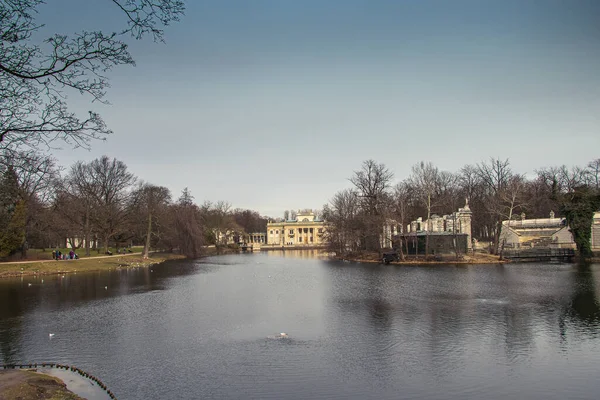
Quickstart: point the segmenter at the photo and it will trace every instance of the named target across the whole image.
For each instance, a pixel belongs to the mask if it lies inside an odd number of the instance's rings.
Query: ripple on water
[[[385,268],[269,254],[247,256],[222,256],[195,262],[177,262],[154,267],[154,273],[113,273],[47,278],[44,285],[0,282],[0,357],[21,361],[50,360],[78,366],[101,378],[121,398],[137,400],[158,398],[263,399],[415,399],[594,398],[600,387],[596,376],[600,358],[600,312],[597,292],[600,268],[549,269],[542,265],[498,267],[438,268]],[[283,330],[290,335],[290,340],[267,339]],[[50,341],[48,332],[57,334]]]

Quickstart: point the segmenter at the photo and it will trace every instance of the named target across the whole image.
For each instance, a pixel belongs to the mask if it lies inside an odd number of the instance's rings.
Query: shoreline
[[[149,259],[143,259],[140,253],[83,258],[75,260],[38,260],[32,261],[0,263],[0,279],[28,276],[56,275],[74,273],[80,272],[81,273],[116,270],[134,268],[146,268],[150,266],[162,263],[168,260],[177,259],[185,259],[183,255],[171,253],[163,253],[158,252],[151,253]]]
[[[467,256],[463,256],[463,259],[459,260],[452,256],[438,260],[425,260],[424,258],[414,259],[406,259],[403,261],[392,261],[388,264],[383,264],[378,253],[373,253],[371,254],[365,254],[357,256],[342,257],[340,256],[331,256],[333,259],[346,262],[354,262],[371,264],[390,265],[424,265],[428,266],[443,265],[474,265],[485,264],[494,265],[511,263],[511,260],[500,260],[498,256],[487,254],[475,253],[475,255]]]
[[[4,262],[0,263],[0,280],[4,278],[13,278],[27,276],[57,275],[106,271],[114,271],[123,269],[138,268],[144,268],[163,263],[170,260],[181,260],[189,258],[184,255],[176,253],[162,252],[151,252],[148,259],[143,259],[141,253],[119,254],[112,255],[81,258],[74,260],[38,260],[11,262]],[[197,258],[203,258],[212,256],[236,253],[240,252],[238,249],[205,247],[205,252]]]

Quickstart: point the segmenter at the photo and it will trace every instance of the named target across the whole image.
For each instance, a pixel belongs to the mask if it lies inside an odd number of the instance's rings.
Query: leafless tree
[[[589,162],[585,171],[586,178],[589,185],[597,190],[600,189],[600,158],[598,158]]]
[[[522,209],[525,205],[524,197],[526,188],[526,182],[524,176],[515,174],[509,178],[505,187],[500,194],[500,206],[496,211],[501,215],[502,219],[505,219],[509,221],[513,219],[513,217],[518,209]],[[499,252],[500,257],[502,260],[506,239],[505,237],[500,237]],[[500,234],[502,235],[502,230],[500,230]]]
[[[93,239],[93,230],[96,228],[92,225],[92,221],[96,219],[96,214],[100,209],[96,207],[98,195],[98,186],[92,174],[90,164],[79,161],[72,165],[67,175],[63,181],[56,186],[56,196],[54,206],[54,210],[60,217],[59,221],[55,226],[56,229],[60,229],[63,233],[71,242],[71,248],[76,245],[76,236],[83,239],[79,244],[84,246],[86,256],[90,256],[91,246]]]
[[[394,203],[394,217],[401,227],[400,237],[404,238],[406,234],[406,227],[410,219],[411,198],[412,198],[411,188],[407,181],[402,181],[395,186],[393,195]],[[399,248],[400,250],[400,256],[403,261],[405,258],[405,249],[408,254],[408,243],[404,240],[401,239]]]
[[[90,96],[93,101],[104,102],[108,81],[106,74],[113,68],[120,65],[135,65],[124,39],[130,35],[138,39],[150,34],[157,42],[163,39],[162,27],[179,20],[184,11],[183,0],[107,0],[107,4],[112,4],[127,20],[125,27],[119,33],[91,32],[85,31],[71,35],[57,34],[39,42],[40,28],[44,25],[35,20],[43,0],[0,0],[0,152],[51,145],[57,139],[73,146],[88,147],[91,140],[104,138],[110,131],[97,113],[90,111],[86,117],[80,117],[69,111],[65,98],[68,90]]]
[[[390,188],[393,174],[383,163],[378,163],[373,160],[367,160],[363,162],[360,170],[354,172],[354,175],[349,179],[355,186],[361,209],[362,231],[364,235],[362,243],[365,250],[380,250],[381,246],[380,235],[382,234],[387,212],[386,205],[390,204],[388,203]]]
[[[491,158],[489,162],[483,162],[478,165],[478,175],[482,182],[485,193],[485,199],[486,211],[495,219],[495,225],[493,231],[494,240],[492,249],[495,254],[499,254],[501,250],[500,245],[500,236],[503,219],[512,218],[515,209],[523,205],[525,188],[523,175],[515,174],[511,169],[509,159],[503,160]]]
[[[203,218],[204,228],[208,232],[210,240],[213,242],[219,252],[221,247],[227,245],[231,238],[237,234],[239,234],[242,229],[236,224],[231,211],[232,207],[231,204],[225,201],[219,201],[215,203],[205,202],[201,208],[201,214]]]
[[[86,177],[93,186],[92,191],[94,198],[94,206],[97,211],[93,216],[93,221],[95,228],[100,236],[105,251],[107,253],[110,239],[115,235],[123,231],[128,222],[126,204],[129,194],[129,190],[136,180],[136,177],[128,171],[127,167],[123,162],[113,158],[112,160],[105,155],[100,158],[96,159],[89,163],[86,169],[88,175]]]
[[[427,222],[429,225],[435,198],[434,198],[440,182],[439,175],[439,170],[430,162],[420,162],[412,167],[412,173],[409,179],[410,184],[426,210],[427,214]],[[429,254],[429,233],[431,230],[431,226],[426,226],[426,233],[425,256],[427,258]]]
[[[168,188],[145,183],[141,183],[132,195],[133,205],[133,210],[140,216],[140,220],[145,222],[144,237],[145,235],[144,248],[142,254],[145,259],[149,257],[149,253],[151,245],[151,240],[153,236],[157,238],[160,236],[161,221],[165,226],[166,224],[164,220],[167,216],[167,208],[171,200],[171,194]]]
[[[316,210],[313,210],[314,218],[315,220],[319,220],[322,219],[322,211],[318,209],[314,209]]]
[[[258,212],[252,210],[236,209],[232,212],[232,217],[236,224],[242,228],[247,234],[254,233],[262,233],[266,232],[267,217],[262,217]]]
[[[323,207],[323,217],[326,221],[325,240],[328,244],[328,249],[335,252],[340,256],[344,257],[347,253],[357,251],[360,241],[359,237],[360,233],[357,221],[360,210],[358,198],[356,191],[352,189],[346,189],[335,194],[330,202]]]
[[[378,212],[378,206],[383,195],[389,190],[391,182],[393,178],[393,173],[389,171],[385,165],[377,162],[371,159],[363,162],[362,167],[359,171],[354,171],[354,176],[349,179],[357,189],[358,195],[362,200],[363,209],[370,215],[376,215]]]

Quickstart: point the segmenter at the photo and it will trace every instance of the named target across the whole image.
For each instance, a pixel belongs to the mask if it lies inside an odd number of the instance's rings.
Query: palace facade
[[[316,218],[312,210],[308,209],[298,211],[295,219],[283,221],[269,221],[267,224],[267,234],[266,236],[267,244],[276,247],[321,247],[325,245],[324,238],[325,227],[324,221]]]

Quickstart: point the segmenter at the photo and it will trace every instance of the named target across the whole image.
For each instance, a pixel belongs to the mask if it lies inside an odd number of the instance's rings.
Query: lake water
[[[543,264],[460,266],[382,266],[332,261],[318,257],[314,251],[217,256],[197,261],[176,261],[145,269],[59,276],[0,280],[0,363],[53,361],[77,366],[101,378],[119,399],[566,399],[597,399],[600,393],[600,346],[600,265]],[[278,332],[289,333],[289,339],[274,339]]]

